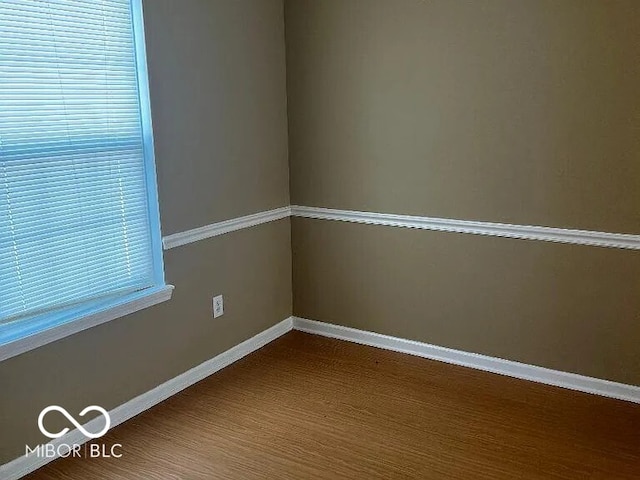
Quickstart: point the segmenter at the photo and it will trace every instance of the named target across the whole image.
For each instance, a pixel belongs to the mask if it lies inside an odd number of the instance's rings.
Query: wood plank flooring
[[[28,480],[319,479],[387,479],[404,478],[465,480],[482,479],[640,479],[640,405],[560,389],[331,339],[292,332],[264,348],[109,432],[100,442],[122,444],[122,459],[59,459],[31,475]]]

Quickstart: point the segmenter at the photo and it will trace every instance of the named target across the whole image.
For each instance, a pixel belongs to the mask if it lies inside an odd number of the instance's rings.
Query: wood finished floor
[[[277,479],[407,478],[471,480],[476,479],[640,479],[640,405],[593,396],[326,338],[291,332],[264,348],[113,430],[99,441],[124,445],[121,459],[59,459],[26,478],[30,480]]]

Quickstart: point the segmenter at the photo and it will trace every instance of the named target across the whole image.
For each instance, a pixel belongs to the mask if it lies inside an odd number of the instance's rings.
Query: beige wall
[[[289,203],[289,180],[294,204],[640,233],[639,97],[640,7],[636,1],[540,0],[451,1],[447,0],[286,0],[287,70],[285,91],[284,15],[281,0],[144,0],[162,227],[165,235]],[[0,464],[24,453],[24,445],[42,441],[36,426],[37,415],[45,405],[59,404],[76,413],[89,403],[112,408],[210,358],[291,315],[293,250],[294,309],[301,316],[640,385],[639,258],[637,252],[298,219],[275,222],[165,251],[167,281],[177,287],[171,301],[88,330],[0,363]],[[212,294],[225,294],[225,316],[214,321],[210,314]],[[287,163],[287,102],[291,174]]]
[[[292,204],[618,232],[640,233],[640,2],[633,0],[485,0],[285,0],[291,184]],[[640,257],[638,252],[467,235],[440,233],[294,218],[292,234],[294,273],[294,311],[296,315],[479,353],[640,385]]]
[[[163,234],[167,235],[211,223],[290,204],[287,150],[287,127],[283,5],[281,0],[145,0],[144,7],[151,103],[157,158]]]
[[[293,204],[476,220],[579,228],[640,234],[640,3],[636,0],[428,0],[289,0],[285,1],[291,178],[291,195]]]
[[[288,191],[283,9],[280,0],[145,0],[144,7],[162,223],[165,235],[228,218],[288,204]],[[166,278],[175,288],[173,300],[88,330],[0,363],[0,465],[24,453],[25,443],[32,445],[45,440],[39,433],[36,421],[41,408],[58,403],[76,414],[87,405],[96,404],[111,409],[260,332],[291,315],[291,264],[289,220],[283,220],[165,251]],[[211,297],[218,292],[225,295],[225,316],[215,320],[211,319]]]
[[[296,218],[292,221],[294,315],[463,350],[640,386],[640,256],[637,252],[531,241]]]

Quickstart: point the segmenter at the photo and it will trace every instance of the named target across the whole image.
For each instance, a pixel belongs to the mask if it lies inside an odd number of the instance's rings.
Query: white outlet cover
[[[224,304],[223,295],[220,295],[213,297],[213,318],[217,318],[223,315],[224,313]]]

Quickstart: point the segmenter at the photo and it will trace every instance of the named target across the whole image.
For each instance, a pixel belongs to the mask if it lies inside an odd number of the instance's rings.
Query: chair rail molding
[[[207,225],[193,229],[164,236],[162,240],[164,249],[166,250],[209,238],[221,235],[246,228],[290,217],[291,213],[291,206],[287,206],[260,212]]]
[[[512,224],[418,216],[333,209],[291,205],[292,216],[315,219],[332,220],[357,223],[459,233],[481,235],[582,245],[638,250],[640,249],[640,235],[620,233],[615,233],[541,226],[518,225]]]
[[[296,217],[395,227],[499,237],[621,249],[640,250],[640,235],[636,234],[603,232],[579,229],[501,223],[409,215],[334,209],[319,207],[291,205],[235,218],[164,236],[162,240],[164,249],[170,249],[205,239],[289,217]]]

